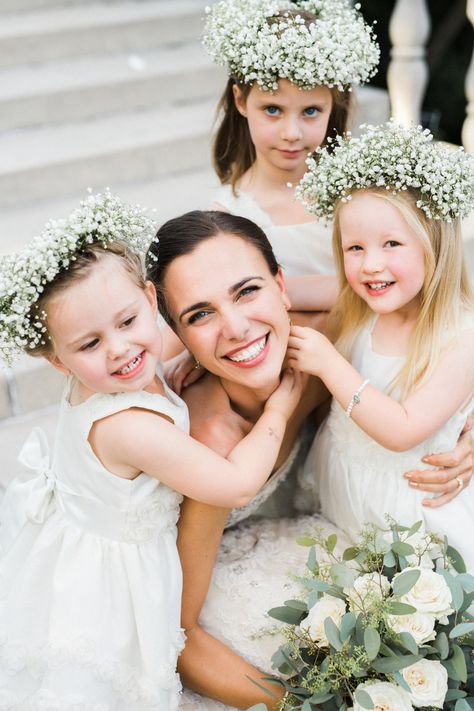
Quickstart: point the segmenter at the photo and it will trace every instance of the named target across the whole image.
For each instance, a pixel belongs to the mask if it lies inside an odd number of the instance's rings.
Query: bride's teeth
[[[266,337],[264,337],[247,348],[232,356],[228,356],[232,361],[237,362],[247,361],[254,358],[264,349],[266,341]]]
[[[126,374],[130,372],[137,367],[140,362],[143,356],[139,355],[133,360],[133,361],[123,368],[121,370],[117,371],[119,375],[120,374]]]

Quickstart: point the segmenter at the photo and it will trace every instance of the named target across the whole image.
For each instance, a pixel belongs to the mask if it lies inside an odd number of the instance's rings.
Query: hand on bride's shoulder
[[[229,399],[218,378],[208,372],[204,377],[184,390],[182,396],[188,406],[191,426],[190,435],[223,456],[227,456],[236,445],[252,428],[252,424],[232,409]]]

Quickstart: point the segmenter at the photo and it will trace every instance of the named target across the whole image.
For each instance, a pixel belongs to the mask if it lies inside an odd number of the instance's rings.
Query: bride
[[[295,544],[295,538],[318,525],[329,533],[337,529],[317,514],[289,518],[294,514],[297,469],[308,447],[308,415],[328,397],[319,379],[308,378],[302,400],[288,425],[275,472],[251,504],[244,509],[229,511],[187,500],[182,505],[178,543],[184,573],[182,623],[188,638],[178,666],[184,685],[198,693],[184,692],[180,708],[187,711],[245,708],[262,701],[271,709],[277,708],[278,699],[270,699],[249,677],[280,697],[280,687],[262,681],[262,669],[269,673],[271,653],[279,646],[265,611],[294,596],[296,584],[288,574],[302,572],[308,551]],[[207,374],[183,393],[191,414],[191,434],[224,455],[252,426],[279,380],[289,333],[289,303],[282,274],[269,243],[261,229],[247,219],[227,213],[195,211],[166,222],[158,232],[159,244],[151,249],[160,260],[152,262],[149,276],[157,287],[160,311]],[[424,489],[449,497],[457,486],[456,477],[473,469],[470,434],[464,434],[453,453],[430,458],[431,466],[450,466],[450,470],[417,472],[413,479]],[[299,492],[301,498],[315,501],[316,492]],[[340,544],[349,543],[340,535]]]

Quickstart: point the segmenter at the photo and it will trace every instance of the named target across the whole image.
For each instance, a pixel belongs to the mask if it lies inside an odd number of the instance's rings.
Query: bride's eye
[[[251,285],[243,288],[238,292],[238,294],[237,298],[239,298],[247,296],[260,290],[262,288],[259,286],[255,285]]]
[[[208,314],[209,316],[210,311],[204,310],[200,310],[190,315],[187,321],[188,324],[191,325],[201,320],[207,316]]]

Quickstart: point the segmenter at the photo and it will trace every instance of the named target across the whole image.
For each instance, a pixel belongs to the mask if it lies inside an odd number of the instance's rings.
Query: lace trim
[[[143,674],[136,668],[112,658],[102,657],[97,653],[95,645],[90,639],[77,639],[67,647],[51,642],[41,647],[31,647],[20,642],[2,642],[0,648],[0,665],[3,672],[13,677],[18,674],[25,672],[40,683],[43,676],[49,670],[71,665],[86,668],[95,679],[109,685],[111,690],[121,699],[129,703],[141,702],[160,711],[161,690],[168,690],[176,695],[176,707],[181,685],[174,662],[162,663],[156,670],[153,678]],[[28,699],[21,698],[10,693],[3,689],[0,693],[0,709],[15,709],[15,703],[19,711],[49,711],[50,706],[43,704],[49,700],[47,691],[40,689]],[[69,697],[58,699],[58,711],[83,711],[102,711],[102,705],[92,708],[75,695]],[[170,647],[174,649],[176,658],[184,646],[185,637],[183,630],[178,630],[174,639],[170,641]],[[51,710],[56,710],[56,700],[53,696]],[[103,707],[107,711],[113,711],[107,707]],[[64,706],[65,701],[71,705]]]
[[[125,526],[124,525],[123,537],[126,542],[139,543],[149,540],[175,527],[179,517],[179,506],[183,497],[176,492],[163,485],[161,485],[155,495],[154,499],[150,502],[127,512]]]

